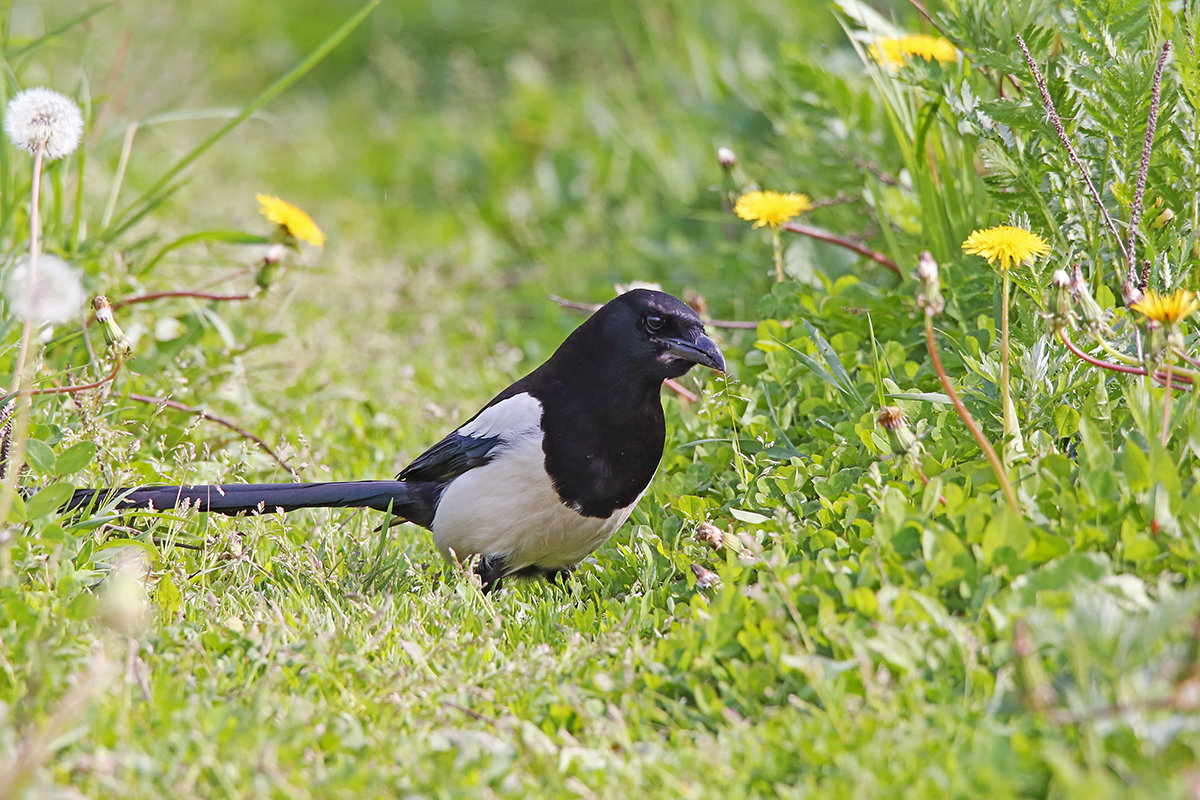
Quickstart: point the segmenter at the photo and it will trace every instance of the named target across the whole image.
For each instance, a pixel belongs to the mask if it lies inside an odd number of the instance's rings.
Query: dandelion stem
[[[1048,86],[1022,36],[1018,33],[1016,37],[1039,90],[1044,108],[1058,137],[1081,176],[1126,262],[1130,263],[1130,254],[1115,224],[1104,205],[1101,197],[1094,185],[1088,172],[1066,134],[1065,129],[1048,91]]]
[[[927,346],[934,369],[937,374],[945,392],[950,399],[955,409],[976,440],[991,466],[1012,510],[1021,517],[1021,511],[1017,499],[1004,467],[991,444],[971,415],[954,389],[941,363],[936,344],[932,315],[927,308],[925,318],[925,329]]]
[[[774,265],[777,282],[782,282],[784,278],[782,255],[782,247],[780,231],[778,226],[772,226],[772,240]]]
[[[1132,365],[1139,365],[1143,363],[1143,359],[1136,358],[1123,354],[1116,350],[1102,337],[1094,334],[1093,339],[1105,352],[1110,357],[1121,363]]]
[[[5,523],[11,510],[17,482],[22,471],[25,453],[25,442],[29,428],[31,412],[31,396],[21,390],[33,378],[29,373],[34,363],[29,360],[30,344],[34,334],[37,300],[37,263],[40,247],[40,192],[42,167],[46,146],[44,142],[38,144],[33,153],[33,165],[30,208],[30,252],[26,277],[27,283],[22,333],[10,393],[17,395],[11,448],[0,491],[0,526]]]
[[[1001,347],[1001,395],[1004,442],[1001,453],[1006,453],[1009,441],[1013,434],[1015,411],[1011,410],[1010,375],[1010,365],[1009,352],[1010,348],[1009,313],[1010,278],[1007,269],[1002,272]]]
[[[1164,365],[1165,379],[1165,386],[1166,390],[1164,400],[1164,406],[1161,435],[1160,441],[1162,445],[1166,446],[1169,440],[1170,424],[1170,417],[1172,393],[1171,391],[1172,367],[1169,363]]]
[[[39,203],[42,166],[44,154],[44,145],[39,145],[34,153],[30,213],[30,251],[26,279],[25,311],[22,335],[12,387],[13,392],[19,391],[23,382],[26,363],[36,315],[34,311],[37,299],[37,270],[40,247],[40,226],[39,221],[40,207]]]

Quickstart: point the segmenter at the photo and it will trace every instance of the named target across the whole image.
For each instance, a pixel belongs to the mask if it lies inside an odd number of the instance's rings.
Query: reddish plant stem
[[[98,388],[114,380],[122,365],[122,360],[118,359],[109,373],[97,381],[91,383],[29,390],[19,393],[26,396],[36,396],[66,394],[74,393]],[[0,404],[5,403],[18,393],[10,393],[0,398]]]
[[[932,317],[927,311],[925,318],[926,341],[932,364],[946,393],[958,414],[970,431],[988,460],[1005,495],[1010,508],[1020,517],[1020,507],[1003,465],[989,441],[964,405],[951,383],[942,365],[936,345]]]
[[[1060,330],[1059,337],[1071,352],[1084,361],[1094,366],[1122,373],[1143,376],[1147,375],[1147,371],[1143,368],[1113,363],[1096,358],[1081,350],[1073,341],[1069,339],[1064,331]],[[1183,375],[1172,375],[1168,378],[1168,373],[1159,371],[1150,376],[1158,383],[1172,389],[1192,389],[1194,385],[1190,377]]]
[[[693,403],[699,401],[700,397],[695,393],[685,387],[676,380],[668,378],[664,380],[663,385],[673,391],[683,399]]]
[[[859,254],[885,267],[897,275],[901,275],[901,269],[897,264],[885,255],[868,247],[864,244],[818,227],[792,222],[788,222],[783,227],[788,231],[829,243],[834,244]]]
[[[203,409],[194,407],[163,397],[148,396],[137,394],[129,394],[129,399],[139,402],[156,405],[160,405],[187,413],[198,415],[200,418],[210,420],[231,430],[256,444],[282,467],[294,476],[295,472],[264,440],[245,429],[226,419],[213,414]]]
[[[908,0],[909,4],[936,30],[944,35],[944,31],[931,16],[920,0]]]
[[[1147,374],[1144,369],[1137,367],[1112,363],[1093,357],[1082,350],[1066,335],[1065,331],[1059,330],[1059,337],[1071,352],[1086,362],[1098,367],[1124,373],[1143,376]]]
[[[240,301],[252,299],[258,295],[257,291],[238,294],[221,294],[183,290],[178,291],[165,291],[130,297],[112,303],[114,309],[130,305],[166,298],[193,298],[217,301]]]

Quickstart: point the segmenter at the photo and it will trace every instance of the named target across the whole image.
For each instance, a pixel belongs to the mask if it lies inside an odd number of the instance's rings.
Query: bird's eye
[[[665,322],[664,318],[658,315],[649,315],[645,317],[644,322],[645,326],[648,331],[653,333],[658,332],[665,326]]]

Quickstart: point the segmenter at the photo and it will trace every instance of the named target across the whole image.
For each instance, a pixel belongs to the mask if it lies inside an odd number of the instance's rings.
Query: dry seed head
[[[36,324],[56,324],[74,319],[86,300],[81,273],[61,258],[43,253],[38,256],[36,274],[30,288],[30,259],[28,255],[22,256],[16,263],[4,284],[4,292],[12,308],[20,318],[32,317]]]
[[[4,117],[4,130],[15,146],[33,153],[41,149],[45,160],[54,160],[70,154],[76,149],[81,139],[83,127],[82,115],[77,104],[70,98],[45,88],[34,88],[21,91],[8,102]]]
[[[695,537],[698,541],[708,545],[714,549],[720,549],[724,543],[725,534],[721,529],[714,525],[706,522],[701,524],[696,530]]]
[[[1071,292],[1077,303],[1077,313],[1085,328],[1097,332],[1106,330],[1105,319],[1105,312],[1099,305],[1092,295],[1087,281],[1082,272],[1081,265],[1077,262],[1072,268],[1070,275],[1070,286]]]
[[[720,583],[720,578],[716,573],[708,569],[697,563],[692,563],[691,568],[696,578],[696,584],[697,588],[705,590],[710,589],[716,586]]]
[[[876,419],[879,425],[888,431],[892,431],[904,424],[903,414],[900,408],[896,406],[884,406]]]
[[[919,455],[921,447],[916,437],[908,426],[900,408],[896,406],[884,406],[877,417],[877,423],[885,432],[893,455],[902,457]]]

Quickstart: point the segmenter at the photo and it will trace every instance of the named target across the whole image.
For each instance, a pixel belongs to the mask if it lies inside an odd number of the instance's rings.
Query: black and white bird
[[[664,451],[665,425],[660,396],[663,380],[680,377],[696,364],[724,372],[724,356],[692,309],[667,293],[636,288],[613,299],[572,332],[547,361],[494,397],[480,411],[405,467],[394,481],[210,485],[78,490],[66,507],[79,508],[117,497],[116,508],[170,509],[185,504],[200,510],[227,514],[280,512],[314,507],[366,507],[392,513],[431,530],[436,546],[447,559],[480,556],[476,568],[486,590],[498,589],[505,576],[553,576],[570,570],[607,540],[623,524],[651,481]]]

